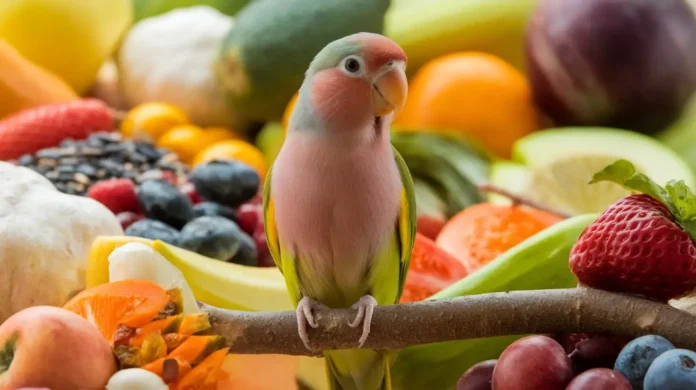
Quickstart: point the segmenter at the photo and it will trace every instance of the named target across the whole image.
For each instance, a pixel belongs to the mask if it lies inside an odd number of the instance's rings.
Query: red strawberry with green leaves
[[[664,301],[684,296],[696,290],[696,246],[693,241],[696,236],[696,196],[683,181],[671,181],[663,188],[643,174],[637,172],[632,164],[625,160],[619,160],[596,174],[591,183],[602,181],[611,181],[637,193],[623,198],[606,209],[599,218],[585,229],[570,254],[570,268],[582,285],[604,290],[628,293]]]
[[[42,149],[56,146],[67,137],[77,140],[87,138],[92,132],[113,130],[115,124],[112,110],[103,102],[97,99],[88,98],[67,102],[41,106],[25,110],[12,115],[0,121],[0,160],[9,160],[18,158],[24,154],[34,153]]]

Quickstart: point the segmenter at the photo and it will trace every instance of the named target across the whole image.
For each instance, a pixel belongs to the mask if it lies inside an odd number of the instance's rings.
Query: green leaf
[[[674,207],[673,213],[678,222],[690,235],[692,239],[696,239],[696,194],[687,186],[683,180],[677,181],[672,180],[666,185],[665,189]]]
[[[610,181],[618,184],[631,191],[646,194],[665,204],[672,211],[674,211],[673,206],[666,191],[660,186],[647,176],[641,173],[637,172],[634,166],[631,162],[622,159],[615,162],[594,175],[589,184],[593,184],[602,181]]]
[[[610,181],[618,184],[629,190],[649,195],[662,203],[667,207],[678,223],[692,238],[696,241],[696,194],[687,186],[683,180],[668,182],[664,188],[657,184],[644,174],[637,172],[633,164],[626,160],[618,160],[593,176],[590,184],[602,181]]]

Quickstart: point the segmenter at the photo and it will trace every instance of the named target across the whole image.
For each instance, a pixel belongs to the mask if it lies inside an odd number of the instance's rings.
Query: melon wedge
[[[619,159],[629,160],[641,171],[662,185],[671,180],[684,180],[692,189],[696,183],[694,173],[679,155],[653,138],[630,131],[606,128],[559,128],[536,132],[517,141],[513,148],[512,161],[496,162],[492,167],[491,179],[492,183],[561,211],[574,215],[601,212],[617,200],[628,195],[628,191],[614,183],[604,182],[588,185],[593,174]],[[503,202],[508,200],[493,195],[490,201]]]

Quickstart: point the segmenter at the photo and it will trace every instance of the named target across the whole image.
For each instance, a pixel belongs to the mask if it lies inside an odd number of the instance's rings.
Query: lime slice
[[[518,140],[513,149],[513,161],[496,162],[492,167],[491,182],[510,191],[524,196],[558,210],[571,214],[599,213],[621,198],[627,196],[629,192],[616,184],[608,182],[588,184],[594,174],[620,158],[631,161],[637,169],[662,185],[673,179],[684,180],[689,187],[694,188],[696,176],[680,156],[653,138],[630,131],[605,128],[560,128],[541,131]],[[490,200],[498,203],[508,201],[497,196],[491,196]]]

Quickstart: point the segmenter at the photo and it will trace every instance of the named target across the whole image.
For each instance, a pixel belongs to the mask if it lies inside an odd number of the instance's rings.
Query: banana
[[[584,229],[599,216],[595,214],[587,214],[571,218],[556,224],[527,239],[482,268],[446,289],[435,295],[431,299],[459,297],[460,296],[517,290],[571,288],[577,286],[577,281],[567,265],[570,251]],[[406,348],[400,352],[392,369],[392,385],[395,390],[438,389],[447,389],[452,388],[462,373],[472,365],[483,360],[497,358],[508,345],[522,336],[504,336],[498,337],[448,342],[417,346]]]
[[[234,310],[257,311],[273,311],[294,310],[287,292],[284,280],[277,268],[250,267],[214,260],[189,251],[172,246],[160,241],[153,241],[136,237],[118,236],[101,236],[94,241],[90,253],[87,271],[87,287],[109,282],[109,255],[117,248],[133,242],[149,245],[182,273],[197,300],[217,307]]]

